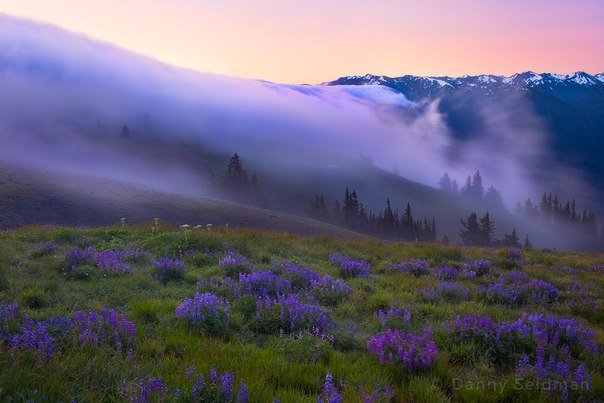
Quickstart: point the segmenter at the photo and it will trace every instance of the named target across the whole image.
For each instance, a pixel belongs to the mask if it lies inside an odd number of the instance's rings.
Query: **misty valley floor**
[[[533,249],[485,249],[363,240],[342,241],[331,237],[305,237],[252,230],[167,228],[159,227],[81,229],[43,226],[0,232],[0,400],[135,401],[281,401],[285,402],[390,401],[593,401],[604,396],[604,287],[604,256]]]

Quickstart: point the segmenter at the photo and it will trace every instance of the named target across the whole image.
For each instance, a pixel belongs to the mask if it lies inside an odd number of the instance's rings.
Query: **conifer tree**
[[[240,159],[236,152],[231,158],[228,165],[226,174],[228,182],[235,185],[240,185],[244,183],[245,175]]]
[[[481,244],[482,236],[479,225],[477,215],[475,212],[472,212],[468,218],[467,221],[461,220],[460,236],[462,240],[465,245],[473,246],[477,246]]]
[[[484,195],[484,190],[481,176],[479,171],[477,170],[473,177],[471,190],[471,194],[474,198],[478,200],[482,200]]]
[[[484,217],[480,219],[480,227],[481,241],[481,245],[486,246],[491,246],[493,240],[493,236],[495,227],[494,228],[494,223],[490,218],[489,212],[487,211]]]
[[[516,229],[514,228],[510,234],[506,234],[504,237],[503,244],[507,246],[515,247],[519,247],[521,246],[520,241],[517,235]]]

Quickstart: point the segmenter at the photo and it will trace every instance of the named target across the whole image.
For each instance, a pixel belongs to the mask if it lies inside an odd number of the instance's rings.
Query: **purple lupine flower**
[[[160,400],[167,395],[168,391],[164,378],[156,378],[142,379],[136,378],[130,382],[122,379],[121,394],[122,397],[132,402],[141,403],[146,403],[152,401]]]
[[[417,277],[430,274],[430,265],[426,260],[422,259],[409,259],[402,263],[398,264],[392,264],[388,267],[390,271],[397,271],[411,274]]]
[[[131,267],[125,262],[135,256],[142,256],[143,250],[119,251],[121,250],[102,250],[97,252],[92,246],[84,249],[77,248],[71,250],[66,253],[66,259],[67,265],[73,273],[81,266],[85,264],[95,265],[103,274],[122,274],[131,272]]]
[[[313,280],[311,284],[311,293],[315,299],[325,304],[334,305],[342,301],[352,292],[352,288],[343,280],[334,280],[329,274],[321,277],[317,280]]]
[[[452,266],[440,266],[438,267],[434,267],[433,270],[434,274],[438,279],[446,281],[452,281],[456,279],[459,274],[459,270],[456,268]]]
[[[330,372],[327,372],[321,391],[317,401],[319,403],[339,403],[343,402],[342,397],[340,390],[334,385],[333,378]]]
[[[151,262],[151,266],[154,272],[154,278],[164,284],[171,280],[179,280],[184,277],[184,273],[186,269],[185,263],[181,260],[177,259],[173,259],[166,257],[162,257]]]
[[[234,396],[234,390],[233,390],[235,378],[233,374],[229,372],[225,372],[225,373],[221,375],[219,380],[220,388],[220,394],[222,399],[229,400]]]
[[[469,295],[469,290],[461,285],[453,282],[441,282],[436,287],[432,286],[429,286],[423,289],[417,291],[425,301],[436,302],[443,300],[450,301],[460,301],[466,299]]]
[[[247,403],[249,398],[249,394],[248,391],[247,386],[244,382],[240,382],[239,389],[239,391],[237,401],[239,403]]]
[[[121,351],[127,351],[129,346],[133,345],[136,339],[136,323],[129,321],[123,314],[118,314],[115,310],[111,309],[102,308],[100,314],[94,311],[87,314],[80,311],[74,312],[74,331],[80,344],[95,346],[104,345],[109,345]]]
[[[258,298],[257,303],[256,317],[260,320],[273,322],[276,328],[281,329],[287,332],[293,332],[301,330],[308,330],[316,328],[324,332],[329,326],[329,320],[323,311],[319,306],[309,303],[304,302],[297,296],[292,294],[287,296],[282,295],[277,298],[271,298],[267,296]]]
[[[51,255],[57,251],[58,250],[58,246],[53,240],[45,242],[43,241],[36,246],[32,252],[32,257],[37,258],[45,256]]]
[[[463,277],[470,278],[480,277],[490,273],[492,266],[490,260],[481,259],[477,259],[479,260],[470,261],[463,264],[461,268],[461,274]]]
[[[181,304],[175,309],[175,316],[180,319],[186,319],[191,324],[195,326],[201,326],[209,332],[214,333],[220,332],[228,326],[230,315],[230,311],[231,307],[229,302],[222,300],[214,294],[206,292],[207,293],[196,293],[193,298],[185,298]]]
[[[285,259],[273,269],[274,273],[287,280],[291,285],[292,290],[297,292],[298,291],[305,290],[311,287],[313,283],[317,282],[321,280],[321,275],[302,265],[293,264]]]
[[[242,294],[250,294],[260,296],[264,296],[266,295],[274,297],[289,293],[291,290],[291,283],[287,280],[281,278],[270,271],[254,271],[250,273],[241,273],[239,276],[239,288]]]
[[[551,284],[538,279],[531,278],[526,274],[522,272],[511,272],[502,275],[496,282],[489,284],[487,289],[483,289],[482,294],[491,302],[509,305],[520,305],[526,303],[545,303],[557,301],[559,292],[557,288]]]
[[[368,351],[378,357],[381,363],[391,362],[401,366],[406,370],[411,371],[428,368],[432,363],[436,357],[437,351],[436,344],[432,338],[430,330],[425,330],[422,334],[418,336],[399,330],[386,329],[385,333],[380,333],[371,337],[367,344]]]
[[[371,265],[367,261],[363,260],[356,260],[352,259],[348,256],[336,253],[329,256],[330,262],[340,267],[342,274],[346,277],[366,277],[370,275]]]
[[[245,256],[237,254],[232,252],[228,252],[228,253],[219,259],[218,264],[226,270],[227,277],[232,277],[236,278],[242,273],[250,273],[253,269],[253,264],[247,260]]]
[[[398,322],[402,322],[402,324],[409,324],[411,317],[411,312],[407,310],[404,310],[401,308],[390,306],[388,310],[385,312],[381,309],[373,313],[373,316],[379,319],[382,327],[384,328],[388,325],[386,324],[390,324],[394,321]]]

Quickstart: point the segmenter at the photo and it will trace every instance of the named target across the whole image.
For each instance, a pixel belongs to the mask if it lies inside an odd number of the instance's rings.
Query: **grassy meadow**
[[[36,226],[0,233],[0,401],[105,401],[109,400],[154,401],[346,402],[545,401],[593,401],[604,396],[604,300],[604,256],[532,249],[521,250],[464,248],[434,244],[411,244],[373,240],[348,241],[325,237],[306,237],[252,230],[219,228],[115,227],[88,229]]]

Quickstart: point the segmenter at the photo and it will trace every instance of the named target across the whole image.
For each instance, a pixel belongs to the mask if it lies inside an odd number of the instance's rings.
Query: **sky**
[[[422,75],[511,74],[522,71],[569,73],[582,70],[592,74],[604,72],[604,0],[307,0],[301,1],[263,0],[1,0],[0,12],[60,26],[168,63],[205,72],[288,83],[319,83],[343,76],[368,73],[392,76],[408,74]]]

